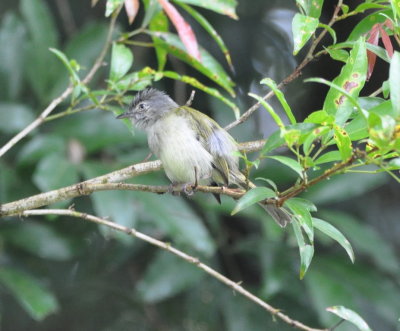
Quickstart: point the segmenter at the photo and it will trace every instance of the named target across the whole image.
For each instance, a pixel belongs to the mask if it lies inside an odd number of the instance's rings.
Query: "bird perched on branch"
[[[126,112],[116,117],[120,119],[127,118],[137,127],[146,131],[150,150],[161,160],[166,174],[173,185],[179,185],[186,184],[191,186],[198,183],[205,185],[215,184],[227,186],[233,184],[243,188],[255,187],[239,170],[238,146],[232,136],[212,119],[206,115],[186,105],[180,106],[165,93],[153,88],[148,88],[138,93]],[[265,209],[281,227],[286,226],[291,220],[290,214],[284,209],[272,204],[265,204],[259,203],[261,207]]]

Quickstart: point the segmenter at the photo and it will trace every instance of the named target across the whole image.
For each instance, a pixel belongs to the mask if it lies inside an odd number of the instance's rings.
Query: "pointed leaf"
[[[232,72],[234,72],[234,70],[231,58],[229,51],[220,35],[217,32],[214,28],[205,17],[191,7],[179,1],[179,2],[175,1],[195,19],[209,34],[215,41],[218,45],[225,56],[227,62]]]
[[[248,95],[254,98],[259,102],[260,102],[263,107],[269,112],[271,116],[274,120],[278,126],[278,127],[283,128],[284,126],[284,125],[278,114],[275,111],[270,104],[261,97],[255,94],[251,93]]]
[[[160,42],[159,45],[167,50],[171,54],[187,63],[216,83],[223,87],[226,90],[233,96],[236,94],[232,88],[234,84],[221,65],[204,49],[200,46],[201,62],[189,55],[177,35],[165,32],[151,32],[150,30],[149,34],[160,38]]]
[[[300,279],[303,279],[305,274],[307,271],[311,263],[314,252],[314,246],[312,245],[306,244],[304,239],[303,234],[299,225],[296,221],[291,222],[293,228],[298,245],[299,249],[300,257]]]
[[[302,48],[312,36],[317,28],[319,23],[318,19],[297,13],[294,17],[292,24],[292,28],[294,43],[294,49],[293,54],[296,55]]]
[[[250,190],[243,196],[239,199],[235,207],[231,213],[231,215],[233,215],[246,208],[258,202],[266,199],[269,198],[275,197],[275,194],[276,195],[274,191],[268,188],[264,187],[257,187]]]
[[[290,107],[286,100],[284,95],[282,91],[281,91],[273,80],[269,78],[264,78],[266,79],[261,80],[260,84],[264,84],[271,88],[280,102],[291,124],[296,124],[296,120]]]
[[[201,61],[201,57],[196,37],[191,27],[184,19],[181,15],[171,3],[166,0],[158,0],[167,15],[175,27],[181,40],[185,47],[189,55],[190,55],[199,61]]]
[[[125,6],[125,10],[127,14],[128,18],[129,24],[132,24],[136,16],[139,9],[139,0],[125,0],[124,4]]]
[[[267,157],[275,160],[287,166],[293,170],[297,173],[298,173],[301,178],[303,175],[303,170],[304,170],[300,164],[295,160],[291,158],[284,156],[269,156]]]
[[[355,312],[343,306],[332,306],[325,309],[328,311],[353,324],[361,331],[372,331],[366,322]]]
[[[350,243],[344,235],[335,227],[331,224],[321,219],[316,218],[312,218],[313,222],[313,226],[325,234],[333,239],[341,245],[346,251],[353,264],[355,259],[355,258],[353,249]]]

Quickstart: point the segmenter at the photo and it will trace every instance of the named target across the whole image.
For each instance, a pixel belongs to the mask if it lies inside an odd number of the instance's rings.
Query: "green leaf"
[[[399,76],[400,70],[400,53],[396,51],[391,59],[389,75],[390,97],[392,104],[395,116],[397,117],[400,116],[400,74]]]
[[[323,220],[316,218],[312,218],[313,224],[314,227],[325,234],[333,239],[341,245],[346,251],[350,259],[353,263],[355,259],[354,252],[350,243],[344,235],[335,227],[329,223]]]
[[[158,251],[155,257],[147,268],[141,280],[137,283],[136,288],[142,300],[146,303],[154,304],[178,294],[187,289],[196,285],[204,276],[204,272],[200,271],[196,266],[175,256],[168,252],[162,251]]]
[[[291,158],[284,156],[267,156],[268,158],[273,159],[285,165],[293,170],[301,177],[303,176],[303,172],[304,170],[303,168],[298,161],[295,160]]]
[[[303,279],[311,263],[313,257],[314,251],[314,246],[309,244],[306,244],[300,227],[298,223],[295,221],[291,223],[293,228],[298,245],[299,249],[300,257],[300,279]]]
[[[71,63],[71,62],[64,53],[59,50],[52,48],[50,48],[50,51],[56,55],[64,65],[67,69],[74,83],[78,83],[80,81],[79,77],[76,72]]]
[[[234,71],[231,58],[229,51],[220,35],[217,32],[214,28],[205,17],[191,7],[185,4],[180,1],[175,1],[195,19],[207,32],[215,41],[218,45],[220,49],[225,56],[227,62],[232,72]]]
[[[304,230],[311,244],[313,244],[314,238],[313,221],[312,223],[311,211],[316,211],[316,207],[309,201],[305,199],[297,198],[291,198],[285,202],[285,206],[291,210],[301,226]]]
[[[264,155],[277,148],[285,144],[285,140],[284,139],[281,135],[281,131],[277,131],[268,137],[268,138],[261,152],[262,155]]]
[[[275,197],[276,195],[274,191],[266,187],[257,187],[251,189],[243,196],[239,199],[235,207],[231,213],[231,215],[233,215],[246,208],[258,202],[266,199],[269,198]]]
[[[346,99],[341,99],[343,102],[343,100],[347,100],[355,107],[347,107],[339,113],[339,119],[338,117],[338,113],[332,115],[335,115],[335,121],[337,124],[341,124],[339,122],[343,122],[343,120],[349,117],[353,111],[353,109],[359,111],[359,113],[363,114],[362,110],[356,98],[355,98],[349,93],[344,89],[338,85],[334,83],[321,78],[309,78],[311,79],[306,79],[305,82],[314,82],[321,83],[327,85],[331,87],[330,91],[332,90],[336,91],[340,94],[344,94],[342,95],[348,98]],[[343,126],[345,124],[343,123],[342,123]]]
[[[106,17],[110,16],[113,12],[123,4],[124,0],[107,0],[106,6],[106,10],[105,15]]]
[[[328,48],[327,50],[332,59],[346,63],[347,63],[349,57],[349,53],[345,50],[341,49]]]
[[[325,309],[328,311],[353,324],[361,331],[372,331],[366,322],[355,312],[343,306],[332,306]]]
[[[344,161],[348,159],[352,156],[353,150],[352,143],[350,138],[346,131],[342,128],[336,125],[334,127],[334,139],[340,152],[342,160],[344,160]]]
[[[16,133],[22,130],[34,120],[33,112],[27,105],[21,104],[0,102],[0,131],[7,134],[11,134]]]
[[[347,62],[343,67],[340,74],[333,80],[332,85],[337,85],[340,89],[333,86],[329,90],[324,103],[323,109],[329,114],[335,116],[335,122],[341,126],[348,120],[353,111],[354,100],[348,98],[350,96],[355,99],[356,99],[365,83],[367,70],[367,59],[365,41],[360,38],[354,45]],[[344,90],[347,94],[343,93]]]
[[[342,159],[341,154],[339,151],[332,151],[325,153],[318,158],[317,159],[315,162],[316,165],[318,165],[331,162],[338,161]]]
[[[294,16],[292,24],[292,28],[294,43],[294,50],[292,54],[297,55],[298,53],[303,47],[314,33],[317,28],[319,23],[318,19],[308,16],[307,16],[298,13]]]
[[[7,47],[0,47],[0,86],[3,86],[0,90],[0,100],[16,100],[22,89],[23,77],[25,69],[24,63],[26,59],[27,49],[21,46],[26,44],[27,31],[25,26],[21,20],[13,13],[5,13],[0,26],[0,45],[7,45]]]
[[[48,155],[40,160],[35,171],[33,175],[33,181],[43,192],[73,184],[78,181],[78,175],[74,165],[67,161],[63,156],[58,153],[54,153]]]
[[[284,125],[282,121],[279,116],[272,107],[273,106],[270,106],[268,102],[267,102],[261,97],[255,94],[251,93],[248,95],[254,98],[259,102],[260,102],[263,107],[269,112],[271,116],[274,120],[280,129],[284,127]]]
[[[169,22],[167,16],[165,15],[163,11],[159,11],[158,13],[154,15],[150,22],[150,30],[154,31],[158,31],[167,32],[169,28]],[[159,47],[159,38],[154,36],[152,36],[152,38],[155,48],[157,58],[158,66],[158,70],[160,71],[164,70],[166,62],[167,62],[167,55],[168,53],[166,49],[162,47]]]
[[[325,111],[323,110],[318,110],[320,111],[315,111],[309,115],[307,117],[304,121],[306,123],[311,123],[327,125],[328,124],[332,124],[334,120],[334,118]]]
[[[69,240],[69,238],[57,232],[50,227],[46,225],[38,223],[33,223],[32,221],[20,224],[18,226],[3,230],[4,240],[40,258],[58,261],[65,261],[70,259],[75,255],[73,243]]]
[[[118,81],[120,79],[128,72],[131,67],[133,63],[133,54],[131,50],[127,47],[125,45],[113,43],[111,58],[110,73],[110,80],[114,82]]]
[[[8,288],[16,299],[23,307],[30,316],[37,321],[41,321],[49,315],[58,311],[59,307],[56,297],[36,280],[30,276],[14,268],[3,265],[0,269],[0,281],[4,286]]]
[[[280,102],[291,124],[295,124],[297,123],[292,111],[284,96],[283,92],[281,91],[273,80],[269,78],[266,78],[260,81],[261,84],[264,84],[271,88],[276,96]]]
[[[143,1],[145,8],[145,12],[144,17],[142,23],[142,28],[145,28],[151,21],[154,17],[156,15],[162,10],[160,3],[159,4],[158,0],[143,0]]]
[[[348,41],[355,41],[359,40],[359,38],[364,36],[371,31],[371,30],[373,26],[374,25],[378,23],[383,23],[387,19],[386,15],[390,15],[390,10],[384,10],[378,11],[380,10],[376,11],[375,11],[371,14],[364,17],[352,30],[347,40]]]
[[[181,2],[205,8],[230,17],[234,19],[238,18],[235,12],[235,9],[237,5],[237,1],[235,0],[178,0]]]
[[[190,65],[210,79],[221,86],[233,96],[235,95],[233,88],[234,84],[223,68],[204,48],[200,47],[201,62],[188,54],[184,46],[176,34],[164,32],[151,32],[150,30],[149,35],[159,37],[159,46],[164,48],[171,54]]]
[[[320,213],[322,217],[339,229],[349,238],[351,238],[352,244],[356,252],[360,255],[366,256],[370,260],[372,264],[377,266],[377,269],[382,270],[387,273],[394,275],[398,275],[400,272],[400,266],[398,262],[397,253],[394,247],[390,245],[386,238],[375,229],[362,221],[347,213],[341,212],[334,210],[322,210]]]

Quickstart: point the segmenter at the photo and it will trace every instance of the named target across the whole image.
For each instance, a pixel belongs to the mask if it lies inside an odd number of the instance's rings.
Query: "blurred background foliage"
[[[224,196],[220,206],[209,196],[198,192],[193,199],[138,192],[115,191],[99,192],[75,200],[58,203],[56,207],[67,207],[73,202],[77,210],[95,214],[169,242],[204,261],[235,281],[242,281],[245,287],[296,319],[316,327],[333,325],[339,319],[325,311],[326,307],[340,304],[359,312],[374,330],[399,330],[400,304],[400,251],[399,186],[385,174],[353,174],[334,177],[311,188],[303,196],[318,205],[318,216],[330,222],[346,235],[355,250],[356,262],[352,265],[341,246],[324,236],[317,236],[315,258],[304,280],[298,280],[299,259],[296,239],[291,232],[280,230],[256,205],[235,216],[229,216],[236,202]],[[290,330],[289,326],[272,318],[269,314],[186,262],[123,234],[77,220],[62,217],[24,218],[12,217],[0,222],[0,330]],[[104,18],[104,0],[91,9],[89,1],[71,0],[1,0],[0,8],[0,146],[28,124],[69,84],[66,69],[48,47],[60,49],[87,72],[103,47],[109,19]],[[0,160],[0,202],[4,203],[68,185],[142,161],[148,153],[145,135],[139,131],[133,136],[111,111],[94,109],[47,122],[21,142]],[[197,7],[221,35],[231,53],[235,73],[230,73],[237,85],[235,102],[242,111],[254,102],[247,97],[248,90],[262,95],[259,79],[269,76],[279,82],[296,67],[297,59],[292,54],[291,21],[297,10],[293,1],[239,0],[237,10],[239,21]],[[295,80],[284,92],[297,118],[303,119],[312,111],[321,108],[327,87],[312,85],[312,92]],[[231,131],[239,142],[267,137],[277,129],[265,111],[259,111],[255,117]],[[192,106],[213,116],[223,126],[235,119],[228,105],[198,90]],[[273,179],[283,191],[296,179],[294,173],[270,159],[251,175],[255,178],[261,176]],[[181,10],[194,29],[200,43],[230,72],[224,56],[206,32]],[[133,69],[157,68],[157,60],[152,48],[133,45]],[[333,80],[340,68],[336,62],[325,58],[308,66],[305,74]],[[162,79],[155,86],[167,91],[182,105],[192,89],[178,80]],[[203,80],[203,76],[189,66],[173,57],[169,57],[166,69]],[[140,177],[136,182],[159,185],[168,183],[163,172]],[[132,28],[123,14],[118,21],[118,31],[132,30],[139,26],[144,14],[142,9]],[[99,89],[104,88],[110,68],[104,66],[91,85]],[[357,18],[335,27],[339,37],[348,35],[350,24],[356,25]],[[323,16],[330,17],[333,3],[327,2],[323,9]],[[343,324],[334,330],[355,330],[348,324]],[[371,91],[379,87],[380,70],[376,70],[378,84]],[[69,106],[63,103],[58,110],[63,111]],[[149,37],[143,36],[143,42],[149,42]],[[358,1],[348,1],[353,7]]]

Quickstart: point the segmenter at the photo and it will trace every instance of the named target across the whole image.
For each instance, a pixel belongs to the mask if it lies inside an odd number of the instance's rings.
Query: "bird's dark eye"
[[[145,104],[144,103],[140,103],[138,106],[138,107],[140,110],[144,110],[145,108]]]

